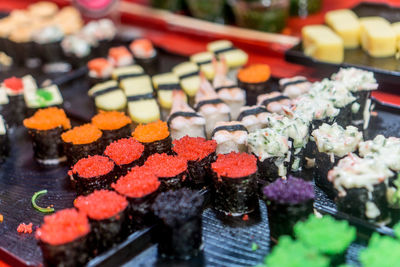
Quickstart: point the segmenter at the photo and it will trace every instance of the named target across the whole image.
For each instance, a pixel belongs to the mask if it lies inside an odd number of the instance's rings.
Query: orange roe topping
[[[97,58],[90,60],[87,64],[88,68],[93,71],[97,73],[97,75],[101,76],[103,70],[109,66],[113,66],[112,65],[107,59],[103,58]]]
[[[239,69],[238,75],[238,79],[243,82],[250,83],[256,83],[263,82],[267,81],[270,77],[271,73],[269,65],[263,64],[254,64],[240,70]]]
[[[19,92],[17,91],[22,91],[24,87],[24,85],[22,81],[22,79],[14,77],[10,77],[12,78],[5,79],[3,82],[4,86],[14,91]]]
[[[18,225],[17,232],[20,233],[30,233],[28,234],[32,233],[32,228],[33,224],[31,223],[28,224],[22,223]]]
[[[147,39],[138,39],[134,41],[129,45],[129,47],[130,49],[136,57],[150,57],[155,53],[153,45],[151,41]]]
[[[157,121],[152,123],[145,124],[145,125],[141,124],[137,126],[132,134],[134,138],[140,142],[145,143],[150,143],[156,141],[162,140],[166,138],[170,135],[168,128],[167,123],[160,120]]]
[[[39,130],[48,130],[53,129],[57,127],[61,127],[62,126],[64,130],[72,128],[71,127],[70,121],[67,117],[63,109],[61,109],[54,107],[49,108],[37,110],[34,115],[30,118],[24,119],[23,123],[26,128],[34,129]]]
[[[128,202],[124,197],[113,191],[105,190],[95,190],[94,192],[86,196],[80,196],[74,200],[74,206],[80,211],[85,213],[90,218],[96,220],[101,220],[108,219],[119,214],[122,211],[128,206]]]
[[[150,168],[142,166],[140,167],[136,167],[132,168],[128,174],[121,178],[115,183],[111,185],[117,192],[128,197],[133,198],[140,198],[145,196],[154,192],[159,188],[160,184],[159,180],[155,175]]]
[[[101,111],[99,114],[95,115],[92,119],[92,123],[100,129],[103,130],[112,130],[119,129],[131,123],[131,119],[122,112],[112,111],[104,112],[106,111]]]
[[[121,46],[117,47],[113,47],[109,49],[108,56],[114,59],[118,59],[119,58],[127,55],[131,56],[131,54],[128,49],[124,46]]]
[[[154,173],[158,177],[174,177],[178,175],[187,170],[187,161],[183,157],[168,155],[165,153],[160,154],[154,154],[149,157],[145,163],[145,166],[150,168]]]
[[[257,170],[257,160],[255,156],[245,153],[232,152],[228,154],[219,154],[216,161],[211,165],[214,172],[219,176],[231,178],[240,178],[248,176],[255,173]]]
[[[90,227],[88,220],[84,212],[79,212],[75,209],[71,208],[72,209],[66,209],[59,211],[54,214],[50,215],[44,217],[44,222],[41,227],[36,230],[36,238],[46,243],[53,245],[60,245],[68,243],[73,241],[89,233]]]
[[[105,155],[109,157],[118,165],[123,165],[131,163],[141,157],[144,150],[144,146],[139,142],[133,138],[124,138],[114,142],[107,146],[106,150],[104,152]]]
[[[91,124],[85,124],[81,126],[77,126],[70,130],[62,134],[61,137],[64,142],[71,143],[76,145],[81,144],[88,144],[94,142],[99,139],[102,135],[102,132],[95,125]]]
[[[112,171],[114,167],[114,163],[108,158],[103,156],[96,155],[94,156],[88,156],[87,158],[83,158],[78,161],[73,167],[71,171],[69,171],[69,175],[76,174],[77,174],[81,177],[86,178],[91,178],[107,174]]]
[[[173,151],[182,157],[189,161],[193,161],[200,160],[206,157],[212,153],[215,152],[217,144],[215,140],[208,140],[208,142],[205,138],[199,137],[193,137],[185,136],[180,139],[173,141]]]

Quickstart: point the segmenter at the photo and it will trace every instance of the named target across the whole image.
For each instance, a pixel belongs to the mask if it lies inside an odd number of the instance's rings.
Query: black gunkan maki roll
[[[266,108],[268,112],[275,113],[283,115],[284,115],[287,109],[288,111],[292,103],[291,99],[287,96],[286,96],[279,92],[270,92],[272,93],[262,94],[257,96],[257,105],[262,106]]]
[[[2,116],[0,114],[0,162],[4,160],[8,155],[10,146],[9,147],[8,131],[7,126]]]
[[[393,172],[383,163],[371,158],[360,158],[355,155],[350,153],[349,155],[338,162],[337,166],[328,172],[328,180],[333,183],[334,187],[338,192],[338,196],[335,200],[338,210],[361,219],[382,223],[388,223],[390,220],[388,211],[387,190],[387,186],[389,179],[393,177]]]
[[[35,32],[33,36],[33,40],[35,44],[38,54],[45,63],[49,63],[58,62],[62,61],[64,58],[64,54],[61,46],[61,42],[64,37],[64,34],[61,28],[57,25],[49,25]]]
[[[44,217],[44,222],[36,231],[36,238],[42,251],[44,262],[47,266],[74,266],[86,264],[90,257],[89,244],[88,239],[90,231],[90,225],[85,213],[72,209],[65,209]]]
[[[64,55],[66,59],[74,68],[78,68],[84,66],[89,61],[92,56],[90,43],[78,34],[72,34],[68,35],[62,40],[61,45]]]
[[[91,193],[95,190],[104,189],[109,189],[111,184],[116,180],[115,170],[114,172],[115,167],[114,163],[107,157],[96,155],[80,159],[71,169],[68,173],[73,184],[78,194],[86,195]]]
[[[335,191],[331,182],[327,180],[328,171],[332,169],[338,162],[341,159],[349,153],[355,152],[359,143],[363,140],[362,132],[359,132],[357,128],[353,126],[347,126],[345,129],[335,123],[331,125],[324,124],[311,133],[316,144],[315,159],[315,184],[323,190],[330,198],[334,198],[335,194]]]
[[[202,248],[202,212],[204,197],[197,192],[186,189],[181,189],[177,191],[170,191],[162,193],[157,197],[152,207],[156,216],[162,221],[159,232],[158,247],[158,252],[161,257],[176,259],[188,259],[198,254]]]
[[[132,42],[129,46],[129,47],[131,51],[134,56],[135,60],[139,65],[143,67],[147,74],[152,75],[154,75],[158,73],[158,54],[151,41],[147,39],[137,39]]]
[[[41,164],[50,165],[58,164],[61,162],[66,161],[66,159],[61,138],[61,134],[66,130],[71,129],[70,121],[65,114],[64,110],[53,107],[53,108],[40,109],[31,117],[24,120],[23,123],[28,130],[29,135],[32,137],[34,154],[35,159]]]
[[[127,227],[126,223],[128,211],[128,202],[125,197],[113,191],[103,190],[95,190],[94,192],[86,196],[79,196],[74,201],[74,205],[79,211],[84,213],[88,216],[91,227],[90,240],[89,246],[94,255],[98,254],[117,244],[119,242],[127,235],[126,228]]]
[[[111,78],[111,75],[114,69],[114,67],[111,62],[104,58],[96,58],[89,60],[87,64],[88,70],[88,76],[90,85],[93,86],[98,83],[100,83],[105,82]]]
[[[219,211],[227,215],[238,216],[253,212],[258,207],[257,186],[257,161],[254,156],[246,153],[240,153],[232,152],[228,154],[219,154],[216,161],[211,164],[213,175],[213,183],[215,196],[214,199],[214,208]]]
[[[254,64],[239,70],[237,76],[238,86],[246,91],[246,105],[255,105],[257,101],[257,96],[263,93],[270,91],[270,86],[269,82],[271,73],[269,65],[265,64]]]

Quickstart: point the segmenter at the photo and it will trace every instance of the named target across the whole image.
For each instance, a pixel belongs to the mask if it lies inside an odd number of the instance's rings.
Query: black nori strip
[[[148,94],[137,95],[127,96],[127,100],[128,102],[132,102],[136,101],[152,99],[154,98],[153,93],[146,93]]]
[[[237,48],[233,46],[228,47],[219,49],[218,49],[212,52],[214,53],[214,54],[218,56],[220,53],[229,52],[227,51],[237,50]]]
[[[291,85],[294,85],[306,82],[308,82],[308,80],[306,79],[300,79],[298,80],[292,81],[285,83],[281,86],[282,91],[283,90],[287,87]]]
[[[260,179],[268,182],[272,182],[279,178],[280,177],[279,172],[279,170],[275,163],[275,161],[284,159],[277,157],[273,157],[267,158],[263,161],[261,161],[256,155],[257,159],[257,164],[258,168],[259,176]],[[289,162],[284,160],[283,164],[285,168],[288,168],[289,164]]]
[[[272,90],[267,90],[270,89],[269,79],[263,82],[255,83],[251,83],[243,82],[238,79],[238,86],[246,91],[246,105],[255,105],[257,101],[257,96],[261,94],[262,93],[266,93]]]
[[[285,99],[289,99],[290,98],[284,95],[280,95],[278,96],[266,99],[262,101],[261,105],[263,105],[267,107],[270,103],[277,102],[278,102]]]
[[[218,92],[223,89],[226,89],[239,88],[238,85],[233,84],[235,85],[223,86],[222,86],[214,88],[215,91]]]
[[[161,184],[160,185],[159,190],[162,192],[164,192],[172,190],[177,190],[183,187],[183,183],[187,176],[187,170],[186,170],[181,173],[173,177],[158,177],[159,180]]]
[[[106,174],[89,178],[82,177],[77,173],[73,173],[71,179],[71,181],[75,187],[76,190],[79,195],[87,195],[91,193],[95,190],[106,189],[110,190],[111,189],[110,185],[114,182],[116,181],[115,165],[114,167],[111,171]]]
[[[209,60],[199,61],[195,63],[199,66],[212,63],[212,60],[211,59]]]
[[[248,131],[246,127],[244,125],[240,124],[235,124],[237,125],[227,125],[219,126],[215,128],[214,129],[211,135],[212,138],[214,136],[216,132],[220,131],[225,130],[229,132],[240,131],[244,131],[248,133]]]
[[[143,72],[139,73],[130,73],[119,75],[117,78],[119,82],[123,80],[123,79],[132,78],[143,76],[146,76],[147,74]]]
[[[315,174],[314,178],[315,184],[325,192],[329,198],[333,199],[336,195],[337,193],[333,185],[327,178],[328,173],[338,162],[342,157],[340,157],[334,156],[334,162],[331,162],[331,158],[330,154],[323,152],[319,152],[317,147],[316,149],[315,154]]]
[[[101,129],[103,133],[101,138],[101,142],[103,150],[111,143],[116,140],[129,137],[131,134],[132,128],[130,123],[118,129],[110,130],[105,130]]]
[[[161,154],[163,153],[170,154],[172,153],[171,148],[172,144],[172,140],[170,136],[169,134],[169,136],[163,139],[148,143],[141,143],[143,144],[145,148],[143,153],[145,157],[146,158],[153,154],[157,153]]]
[[[185,178],[184,185],[192,189],[200,189],[207,185],[211,183],[210,179],[208,178],[211,176],[212,172],[211,167],[211,163],[215,161],[216,157],[215,151],[202,159],[195,161],[188,161],[188,176],[186,180]]]
[[[221,99],[217,98],[218,99],[211,99],[205,100],[198,102],[195,106],[195,110],[197,111],[203,106],[209,104],[219,104],[224,103]]]
[[[239,178],[219,177],[217,173],[213,175],[213,181],[215,193],[214,202],[214,208],[219,211],[228,215],[228,214],[236,216],[245,214],[250,213],[256,209],[258,204],[257,190],[257,186],[256,182],[257,172],[256,172],[248,176]]]
[[[179,112],[172,113],[169,117],[167,121],[168,126],[170,125],[171,121],[175,118],[180,116],[185,117],[201,117],[200,115],[194,112],[190,112],[178,111]]]
[[[75,164],[79,159],[84,158],[90,155],[90,156],[100,154],[103,152],[101,142],[101,138],[99,138],[99,139],[91,143],[87,144],[75,144],[63,142],[64,144],[64,152],[67,157],[67,162],[71,165]]]
[[[357,113],[352,113],[352,120],[357,122],[358,121],[364,121],[364,117],[363,114],[366,104],[367,100],[371,97],[371,91],[364,91],[366,90],[362,91],[352,92],[353,96],[357,97],[356,98],[356,101],[354,101],[360,105],[359,109]]]
[[[98,96],[106,94],[116,90],[120,90],[121,89],[117,86],[114,86],[101,90],[94,92],[91,96],[94,98]]]
[[[268,112],[266,108],[264,107],[258,106],[258,107],[251,109],[249,109],[242,111],[239,115],[237,120],[240,121],[245,117],[247,116],[260,114],[261,113]]]
[[[199,71],[198,70],[196,71],[191,72],[184,74],[180,75],[179,78],[181,80],[194,76],[199,75]]]
[[[50,160],[59,159],[64,156],[63,143],[61,137],[61,135],[64,131],[62,127],[58,127],[48,130],[44,130],[28,129],[28,133],[31,137],[33,142],[32,141],[34,156],[40,163],[45,160]]]
[[[158,90],[181,90],[181,88],[180,84],[176,83],[171,83],[167,84],[159,84],[158,86]]]
[[[143,228],[143,227],[148,226],[155,221],[155,217],[152,211],[151,207],[160,191],[158,189],[151,193],[140,198],[135,198],[127,197],[128,202],[129,200],[128,213],[129,217],[128,222],[128,228],[130,233]]]

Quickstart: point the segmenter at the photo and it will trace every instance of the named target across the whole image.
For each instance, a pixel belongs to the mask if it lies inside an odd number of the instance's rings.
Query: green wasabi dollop
[[[374,233],[371,238],[368,246],[366,249],[362,250],[359,257],[363,267],[389,267],[398,266],[400,261],[400,242],[397,240],[390,237],[384,236]]]
[[[295,225],[294,230],[296,238],[307,246],[315,249],[324,254],[331,255],[339,254],[343,253],[356,238],[356,229],[349,225],[347,221],[338,221],[327,215],[319,219],[312,214],[306,222],[299,222]]]

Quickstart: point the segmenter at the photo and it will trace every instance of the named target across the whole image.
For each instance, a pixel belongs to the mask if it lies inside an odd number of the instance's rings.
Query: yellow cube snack
[[[189,62],[184,62],[179,64],[173,68],[173,70],[174,74],[178,76],[180,79],[180,83],[182,88],[189,97],[195,96],[197,92],[200,87],[200,82],[199,69],[196,63],[195,63],[188,61]]]
[[[215,72],[214,67],[212,63],[212,60],[214,56],[214,54],[210,52],[203,52],[192,55],[189,60],[195,63],[199,66],[201,72],[205,75],[208,80],[212,80],[214,78]]]
[[[158,99],[160,106],[166,109],[170,109],[172,106],[172,96],[173,90],[179,89],[180,88],[179,83],[179,79],[174,73],[170,72],[169,73],[165,73],[156,75],[152,77],[153,84],[157,91]]]
[[[120,86],[124,91],[127,96],[133,95],[137,95],[145,93],[149,93],[153,92],[153,89],[150,76],[146,75],[141,76],[129,78],[128,78],[121,80],[120,85]]]
[[[400,22],[397,22],[392,24],[392,27],[395,32],[396,36],[396,47],[399,52],[400,50]]]
[[[360,32],[360,24],[357,15],[352,11],[348,9],[337,10],[331,11],[326,13],[325,17],[325,21],[327,25],[328,25],[342,38],[343,42],[345,48],[355,48],[359,46]]]
[[[147,99],[143,100],[130,102],[128,104],[128,112],[132,120],[136,123],[148,123],[153,122],[159,119],[160,119],[160,110],[155,99]]]
[[[393,56],[396,51],[396,36],[395,32],[390,24],[386,19],[379,17],[363,17],[365,18],[360,18],[361,32],[360,32],[362,48],[370,55],[374,57],[384,57]]]
[[[235,68],[240,67],[246,64],[248,60],[248,55],[244,51],[233,46],[233,43],[228,40],[219,40],[207,44],[207,50],[213,53],[218,57],[224,57],[226,61],[227,66],[231,68]]]
[[[302,28],[303,48],[305,54],[319,60],[334,63],[340,63],[343,61],[344,53],[344,48],[342,39],[336,34],[328,27],[323,25],[310,25]]]

